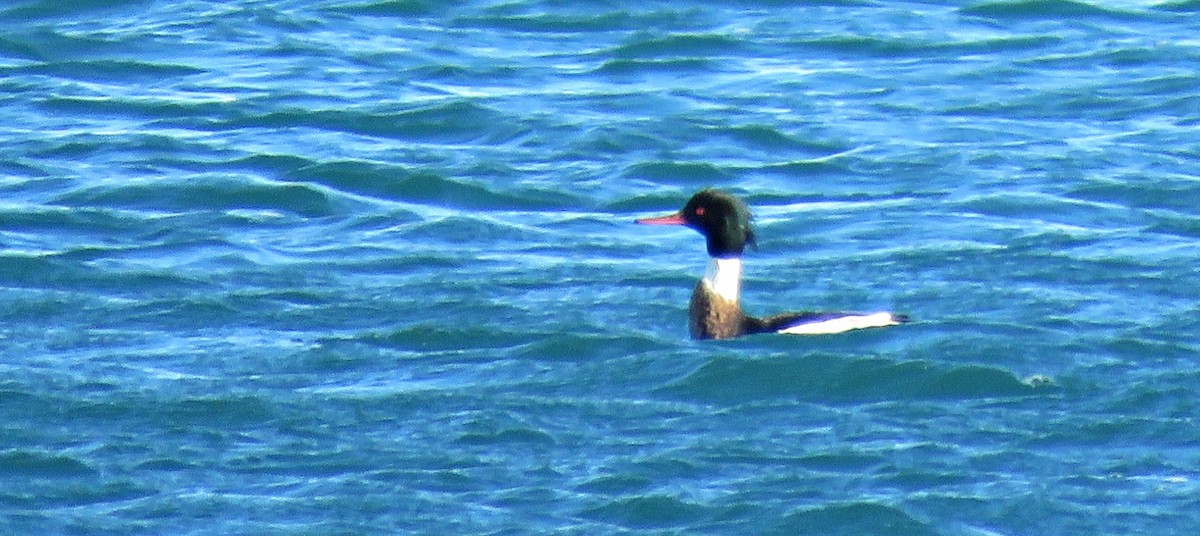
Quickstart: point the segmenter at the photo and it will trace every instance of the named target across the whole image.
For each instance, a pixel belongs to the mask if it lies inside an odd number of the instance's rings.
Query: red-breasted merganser
[[[746,245],[756,247],[754,232],[750,224],[750,212],[742,201],[730,194],[707,188],[695,194],[678,213],[660,217],[639,219],[637,223],[657,225],[683,225],[699,231],[705,237],[710,258],[705,276],[696,285],[689,304],[689,329],[693,339],[723,339],[752,334],[773,332],[787,334],[832,334],[858,329],[897,325],[909,321],[906,316],[891,313],[811,312],[788,313],[762,318],[751,317],[743,313],[739,304],[742,269],[741,257]]]

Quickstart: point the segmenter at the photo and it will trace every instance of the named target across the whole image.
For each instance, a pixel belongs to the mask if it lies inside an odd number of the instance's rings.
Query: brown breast
[[[738,303],[729,301],[716,294],[701,280],[697,284],[692,295],[689,306],[689,328],[692,339],[723,339],[736,337],[745,333],[745,326],[746,318]]]

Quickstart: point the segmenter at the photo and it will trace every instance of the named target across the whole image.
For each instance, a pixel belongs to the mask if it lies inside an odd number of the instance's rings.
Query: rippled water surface
[[[0,328],[0,529],[10,534],[870,534],[959,535],[1195,534],[1200,528],[1200,317],[1197,264],[1200,259],[1200,2],[663,2],[242,0],[231,2],[13,0],[0,9]],[[704,186],[742,195],[755,211],[760,249],[748,253],[744,301],[753,314],[799,309],[898,309],[917,321],[897,328],[819,337],[759,336],[724,342],[689,341],[684,313],[694,280],[704,271],[704,242],[690,230],[632,225],[635,218],[672,211]]]

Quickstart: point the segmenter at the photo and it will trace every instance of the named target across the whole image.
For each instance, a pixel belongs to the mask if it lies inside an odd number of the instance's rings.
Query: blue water
[[[0,335],[0,534],[588,534],[1191,535],[1200,531],[1200,306],[1197,267],[1200,256],[1200,3],[1050,1],[908,2],[641,1],[201,0],[13,0],[0,9]],[[913,325],[827,337],[760,336],[725,342],[689,341],[684,312],[692,286],[704,269],[703,240],[688,229],[633,226],[634,218],[674,211],[696,190],[712,185],[742,195],[756,212],[760,248],[747,254],[746,308],[757,315],[799,309],[897,310],[914,316]]]

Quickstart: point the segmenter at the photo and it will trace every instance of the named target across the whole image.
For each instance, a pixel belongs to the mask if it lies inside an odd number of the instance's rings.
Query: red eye
[[[703,216],[705,212],[705,208],[703,207],[697,207],[694,211],[694,213],[698,216]]]

